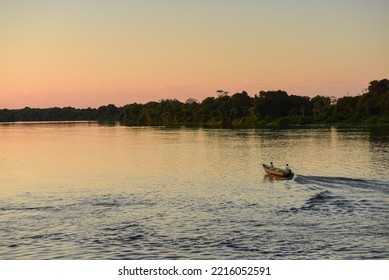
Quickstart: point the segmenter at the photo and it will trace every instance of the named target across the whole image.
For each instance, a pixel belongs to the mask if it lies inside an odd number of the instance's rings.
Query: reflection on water
[[[91,123],[23,123],[0,125],[0,233],[0,259],[372,259],[389,257],[388,198],[389,183],[388,168],[388,130],[330,128],[241,130],[175,129],[140,127],[131,128],[114,125]],[[279,167],[289,163],[296,174],[294,180],[280,180],[263,172],[262,164],[271,161]]]
[[[269,174],[265,174],[264,176],[264,180],[267,181],[278,181],[291,180],[294,178],[284,178],[274,175]]]

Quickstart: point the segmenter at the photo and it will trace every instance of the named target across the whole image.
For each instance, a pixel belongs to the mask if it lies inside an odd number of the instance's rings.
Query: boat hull
[[[293,172],[286,172],[284,169],[276,168],[271,169],[269,165],[263,164],[264,171],[269,174],[282,178],[286,179],[290,179],[293,178],[294,174]]]

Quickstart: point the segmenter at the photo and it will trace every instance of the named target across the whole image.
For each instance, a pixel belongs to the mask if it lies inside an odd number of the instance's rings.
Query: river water
[[[389,129],[343,128],[264,129],[234,130],[146,127],[127,127],[93,123],[0,123],[0,259],[389,259]],[[297,176],[292,180],[279,180],[265,174],[260,164],[271,162],[283,168],[288,162]]]

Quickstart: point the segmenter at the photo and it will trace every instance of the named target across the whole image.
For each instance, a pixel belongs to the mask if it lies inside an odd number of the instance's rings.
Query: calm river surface
[[[389,259],[389,129],[343,128],[327,128],[228,130],[209,129],[130,127],[92,123],[2,123],[0,127],[0,259]],[[271,161],[282,167],[288,162],[296,174],[293,180],[277,180],[266,175],[260,165]]]

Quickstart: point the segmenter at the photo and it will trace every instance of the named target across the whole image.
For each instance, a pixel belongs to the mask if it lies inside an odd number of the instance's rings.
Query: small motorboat
[[[294,173],[290,171],[289,172],[284,169],[273,167],[275,168],[271,168],[269,165],[263,164],[264,171],[269,174],[280,177],[280,178],[287,179],[292,179],[294,175]]]

